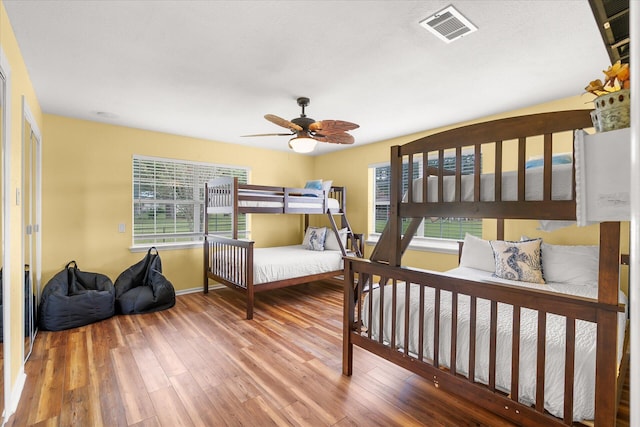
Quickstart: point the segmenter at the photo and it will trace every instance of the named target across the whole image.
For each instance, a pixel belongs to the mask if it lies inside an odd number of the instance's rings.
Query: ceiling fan
[[[246,137],[267,136],[287,136],[296,135],[289,142],[289,147],[295,151],[301,153],[307,153],[313,151],[318,141],[322,142],[340,144],[354,144],[354,137],[346,132],[355,129],[360,125],[344,121],[336,120],[327,120],[317,121],[305,115],[305,109],[309,104],[309,98],[303,97],[299,97],[296,102],[302,109],[300,117],[291,120],[287,120],[271,114],[265,114],[265,119],[279,126],[289,129],[291,133],[277,133],[246,135]]]

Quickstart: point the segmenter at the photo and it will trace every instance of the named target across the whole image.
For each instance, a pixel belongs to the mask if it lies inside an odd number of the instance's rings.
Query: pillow
[[[308,227],[305,233],[302,245],[307,249],[318,251],[323,251],[325,242],[327,227]]]
[[[326,180],[322,182],[322,189],[325,193],[329,193],[329,192],[331,189],[333,181],[331,180]]]
[[[331,229],[327,229],[326,238],[324,246],[325,250],[340,250],[340,246],[338,241],[333,230]],[[338,229],[338,233],[343,246],[345,249],[347,244],[348,228],[343,228],[339,230]]]
[[[313,180],[307,181],[304,188],[307,189],[322,190],[323,188],[322,180],[318,180]],[[304,196],[313,197],[318,197],[318,195],[316,194],[304,194]]]
[[[576,221],[554,220],[539,220],[539,226],[537,229],[542,231],[549,232],[554,231],[558,229],[571,226],[576,224]]]
[[[463,245],[460,262],[460,267],[468,267],[495,273],[495,263],[493,251],[488,240],[481,239],[466,232]]]
[[[495,260],[495,277],[511,280],[544,284],[541,265],[541,239],[535,239],[531,240],[517,242],[493,240],[489,242],[493,250]]]
[[[552,156],[552,165],[568,164],[572,163],[572,153],[560,153]],[[543,155],[539,155],[537,156],[533,156],[528,159],[525,165],[525,169],[528,169],[543,166],[544,162]]]
[[[578,285],[597,286],[598,282],[599,258],[599,246],[559,245],[554,245],[542,243],[542,266],[544,279],[549,282],[572,284]]]

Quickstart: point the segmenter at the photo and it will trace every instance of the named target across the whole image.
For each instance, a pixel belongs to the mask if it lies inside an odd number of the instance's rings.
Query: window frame
[[[144,251],[153,246],[165,249],[179,248],[201,247],[204,239],[204,221],[210,220],[205,211],[205,203],[204,186],[205,182],[219,176],[240,176],[243,183],[249,183],[251,168],[246,166],[231,165],[134,154],[132,158],[131,210],[132,218],[131,244],[130,251],[135,252]],[[177,169],[173,171],[175,179],[171,180],[169,175],[160,177],[154,176],[146,182],[140,175],[141,162],[148,162],[147,167],[155,169],[159,163],[161,167],[170,168],[174,165],[181,165],[184,180],[175,181]],[[168,222],[173,224],[174,232],[162,233],[157,232],[158,205],[173,206],[173,220]],[[177,209],[180,205],[188,206],[184,216],[191,217],[193,230],[184,232],[175,231],[178,222]],[[154,231],[150,233],[139,233],[140,223],[139,215],[145,209],[147,213],[151,204]],[[239,230],[241,235],[248,236],[250,232],[249,222],[247,217],[243,215],[245,230]],[[140,196],[149,186],[153,187],[153,196],[146,200]],[[157,198],[158,192],[162,191],[162,186],[165,192],[173,191],[173,197],[165,198]],[[230,233],[230,230],[218,230],[219,234]],[[168,181],[173,181],[174,186],[164,184]],[[190,197],[184,197],[190,193]]]

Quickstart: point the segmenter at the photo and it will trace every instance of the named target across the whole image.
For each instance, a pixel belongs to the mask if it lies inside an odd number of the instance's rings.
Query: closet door
[[[3,264],[6,253],[5,246],[5,240],[3,235],[4,231],[4,211],[5,207],[4,180],[4,159],[6,142],[5,139],[6,135],[5,120],[7,116],[5,108],[6,104],[6,94],[7,80],[2,66],[3,60],[2,52],[0,49],[0,193],[2,202],[0,208],[0,241],[2,244],[0,247],[0,271],[2,271]],[[3,339],[0,343],[0,413],[4,412],[4,397],[5,393],[4,380],[4,336],[4,329],[3,332]],[[3,280],[0,280],[0,316],[2,319],[3,330],[4,328],[4,305],[2,296],[5,294]]]
[[[41,245],[40,234],[41,192],[40,188],[41,164],[41,142],[39,133],[26,102],[23,100],[24,119],[23,124],[23,180],[22,184],[23,194],[22,198],[24,233],[23,243],[24,253],[24,318],[25,338],[24,359],[26,360],[30,355],[35,337],[37,325],[36,321],[37,305],[39,299],[41,272],[40,249]]]

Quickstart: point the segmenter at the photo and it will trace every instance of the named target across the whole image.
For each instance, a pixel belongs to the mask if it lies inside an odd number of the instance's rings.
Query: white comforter
[[[572,163],[552,166],[552,200],[570,200],[572,196],[572,184],[573,170]],[[538,201],[543,199],[543,167],[526,169],[525,176],[525,200]],[[518,178],[517,171],[507,171],[502,173],[502,201],[517,201]],[[481,174],[480,191],[480,201],[495,201],[495,174]],[[461,179],[461,201],[474,201],[474,175],[464,175]],[[454,201],[455,193],[455,176],[443,176],[443,201],[448,202]],[[428,202],[434,202],[438,201],[438,177],[431,175],[428,179]],[[413,180],[413,202],[422,202],[422,193],[423,177]]]
[[[326,250],[322,251],[316,251],[308,249],[301,245],[288,246],[264,248],[258,248],[254,249],[254,284],[258,284],[291,278],[323,273],[333,271],[341,270],[343,267],[342,255],[341,251]]]
[[[595,363],[596,341],[596,324],[584,321],[576,321],[575,377],[574,388],[574,421],[594,419]],[[547,314],[545,386],[545,407],[552,415],[563,417],[565,337],[565,318],[557,315]],[[535,403],[536,371],[537,313],[528,309],[522,309],[521,315],[520,368],[519,390],[520,402],[530,404]],[[511,363],[512,305],[498,304],[496,387],[508,393],[510,387]],[[597,298],[597,287],[549,283],[542,285],[496,279],[487,272],[469,268],[459,267],[447,273],[457,277],[481,281],[486,280],[593,298]],[[476,381],[488,384],[489,360],[490,301],[477,299],[476,352]],[[469,337],[469,296],[458,295],[458,320],[456,366],[459,373],[466,375],[468,371]],[[440,335],[439,361],[441,365],[449,367],[451,324],[451,294],[443,290],[441,298]],[[425,288],[425,315],[423,351],[425,359],[433,359],[433,311],[434,291],[430,288]],[[412,283],[410,295],[409,351],[414,355],[418,354],[419,286]],[[379,320],[379,288],[372,291],[373,301],[373,322],[367,318],[369,293],[363,300],[364,325],[371,328],[374,339],[378,338],[380,329]],[[404,312],[405,284],[401,283],[397,288],[397,318],[396,344],[399,349],[404,349]],[[391,336],[392,296],[391,285],[385,288],[384,299],[385,322],[383,339],[388,345]],[[626,314],[620,313],[618,325],[618,361],[621,356]],[[620,302],[627,304],[624,294],[620,291]]]

